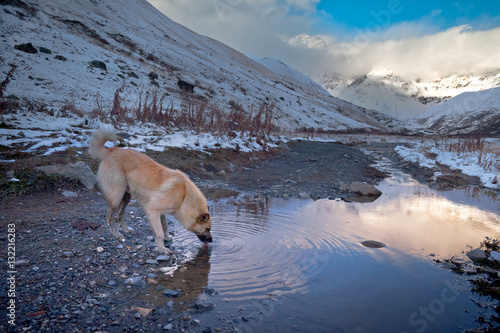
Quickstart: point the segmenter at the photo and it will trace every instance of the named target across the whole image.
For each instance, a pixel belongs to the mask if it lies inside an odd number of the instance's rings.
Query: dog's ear
[[[199,215],[197,218],[197,222],[200,223],[205,223],[209,221],[210,217],[211,216],[207,213],[206,213]]]

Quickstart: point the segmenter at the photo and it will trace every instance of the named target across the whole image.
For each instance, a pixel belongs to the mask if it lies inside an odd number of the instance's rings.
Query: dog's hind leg
[[[118,209],[108,204],[108,210],[106,218],[112,234],[114,237],[122,241],[126,241],[123,235],[117,230],[116,223],[116,219],[115,221],[117,211]]]
[[[161,220],[161,216],[160,212],[147,210],[147,214],[150,224],[151,227],[154,234],[157,246],[157,249],[160,254],[168,254],[169,252],[167,248],[165,247],[164,243],[164,239],[165,239],[162,225]]]
[[[114,237],[122,241],[126,240],[124,237],[117,229],[116,224],[117,214],[121,208],[122,203],[124,196],[127,191],[127,184],[125,176],[120,172],[110,167],[104,162],[102,162],[98,170],[98,177],[102,194],[106,198],[108,206],[108,210],[106,218],[111,231]]]
[[[160,217],[164,236],[166,241],[171,241],[171,238],[168,233],[168,221],[165,215],[163,213]]]
[[[132,230],[127,228],[124,222],[124,215],[126,206],[127,206],[131,199],[131,195],[129,192],[125,192],[117,210],[117,219],[120,224],[122,232],[130,232],[128,231]]]

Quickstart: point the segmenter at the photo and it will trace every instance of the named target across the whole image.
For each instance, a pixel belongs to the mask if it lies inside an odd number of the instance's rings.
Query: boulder
[[[57,174],[67,178],[74,179],[78,179],[86,188],[91,189],[97,184],[97,177],[92,171],[89,165],[82,161],[79,162],[65,165],[59,164],[43,166],[36,167],[35,169],[43,172],[47,174]]]
[[[479,260],[483,260],[487,258],[486,252],[480,249],[475,249],[468,252],[467,255],[469,258],[470,259],[474,261]]]
[[[379,196],[383,193],[372,185],[366,183],[355,181],[350,184],[348,189],[352,192],[365,196]]]

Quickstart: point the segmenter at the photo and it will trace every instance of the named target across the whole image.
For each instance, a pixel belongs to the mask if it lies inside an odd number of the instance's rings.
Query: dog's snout
[[[209,229],[207,229],[202,233],[197,235],[200,240],[201,241],[205,243],[210,243],[214,240],[212,240],[212,236]]]

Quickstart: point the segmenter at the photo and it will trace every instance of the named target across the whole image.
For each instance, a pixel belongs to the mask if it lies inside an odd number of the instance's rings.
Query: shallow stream
[[[179,304],[200,298],[216,304],[215,309],[202,315],[204,323],[214,328],[229,320],[243,332],[457,332],[478,326],[476,319],[490,310],[479,307],[476,302],[487,303],[480,295],[471,292],[470,277],[455,273],[432,260],[454,257],[456,261],[467,260],[465,252],[478,246],[485,236],[500,237],[500,202],[480,191],[469,189],[450,192],[438,192],[416,182],[404,174],[390,169],[394,175],[377,185],[384,194],[372,203],[349,203],[338,200],[297,200],[272,199],[245,195],[211,202],[214,242],[207,250],[187,232],[175,227],[174,246],[193,256],[189,263],[168,278],[170,289],[180,288],[184,294],[175,301]],[[385,243],[383,248],[367,248],[360,243],[367,240]]]

